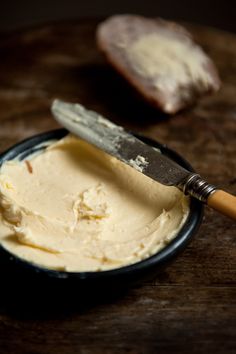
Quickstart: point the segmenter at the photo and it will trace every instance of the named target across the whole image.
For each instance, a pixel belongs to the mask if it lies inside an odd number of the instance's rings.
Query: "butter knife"
[[[56,99],[53,103],[51,109],[56,121],[71,132],[77,136],[118,159],[134,168],[138,171],[166,186],[175,186],[188,195],[190,195],[207,204],[214,209],[231,218],[236,219],[236,197],[224,191],[219,189],[203,180],[199,174],[191,172],[179,165],[163,154],[157,149],[147,144],[125,131],[123,127],[116,125],[96,112],[88,110],[80,104],[69,103]]]

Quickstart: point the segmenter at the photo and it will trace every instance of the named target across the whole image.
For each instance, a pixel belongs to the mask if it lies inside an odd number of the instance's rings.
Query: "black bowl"
[[[74,284],[80,288],[93,287],[102,289],[105,286],[123,287],[144,279],[148,279],[166,266],[169,261],[173,260],[178,253],[183,250],[196,232],[202,220],[203,212],[203,204],[191,197],[190,208],[190,212],[188,218],[176,237],[162,250],[148,258],[134,264],[117,269],[107,271],[93,272],[68,272],[52,270],[44,268],[26,261],[12,254],[0,245],[0,260],[3,265],[2,269],[4,274],[0,275],[8,277],[10,272],[16,276],[15,279],[27,279],[26,282],[30,280],[30,284],[34,282],[42,284],[42,280],[52,284]],[[48,141],[61,139],[69,132],[64,129],[60,129],[41,134],[30,138],[19,143],[11,148],[0,156],[0,166],[4,161],[16,158],[22,159],[36,151],[44,148],[42,143],[46,143]],[[143,141],[161,150],[161,152],[189,170],[193,171],[192,167],[180,156],[169,148],[158,143],[150,139],[138,136]]]

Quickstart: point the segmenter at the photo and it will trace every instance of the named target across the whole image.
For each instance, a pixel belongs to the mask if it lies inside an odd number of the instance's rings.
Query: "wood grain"
[[[128,128],[158,140],[181,153],[206,180],[236,194],[236,36],[208,28],[190,25],[186,26],[217,64],[223,83],[222,88],[218,94],[204,99],[195,106],[171,118],[147,106],[120,77],[109,68],[95,48],[94,35],[97,21],[85,21],[54,24],[1,36],[0,47],[0,152],[30,135],[58,127],[51,117],[49,109],[52,99],[56,97],[81,103],[96,110]],[[6,283],[2,283],[0,295],[0,353],[66,353],[209,353],[236,353],[236,245],[235,222],[206,208],[204,222],[195,239],[175,262],[153,281],[142,284],[115,299],[93,302],[89,305],[73,306],[68,302],[55,307],[53,311],[41,305],[40,311],[36,311],[39,304],[32,299],[27,307],[27,295],[24,302],[17,301],[18,291],[9,293]],[[7,274],[7,269],[1,269],[0,274]]]

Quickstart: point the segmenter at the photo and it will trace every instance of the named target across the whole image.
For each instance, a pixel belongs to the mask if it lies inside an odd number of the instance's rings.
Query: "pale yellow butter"
[[[31,158],[32,173],[29,172],[24,162],[13,161],[4,163],[0,171],[0,243],[12,253],[24,259],[47,268],[69,271],[95,271],[113,269],[137,262],[155,253],[161,249],[176,236],[186,219],[189,211],[189,201],[176,187],[166,187],[154,181],[121,162],[72,136],[67,137],[52,145],[40,154]]]

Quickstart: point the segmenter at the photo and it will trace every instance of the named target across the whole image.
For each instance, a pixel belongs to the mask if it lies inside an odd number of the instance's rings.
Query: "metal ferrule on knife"
[[[193,173],[186,177],[188,178],[178,185],[178,188],[184,192],[185,194],[190,195],[205,203],[206,203],[209,196],[216,191],[217,188],[213,185],[209,184],[205,181],[203,180],[199,174]]]

